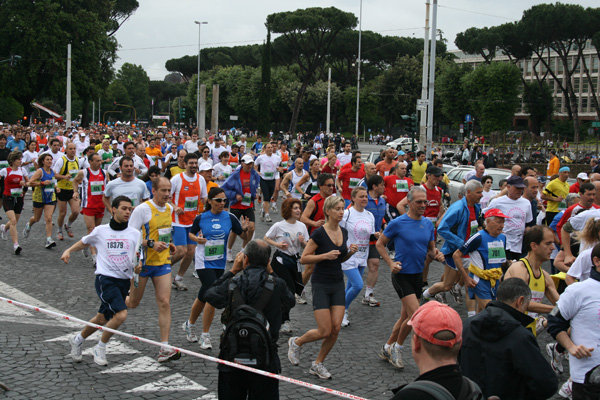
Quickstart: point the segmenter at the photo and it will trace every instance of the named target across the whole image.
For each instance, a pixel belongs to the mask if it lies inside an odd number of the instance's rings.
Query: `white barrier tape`
[[[124,332],[112,329],[73,317],[30,305],[6,298],[0,296],[0,300],[13,305],[21,307],[70,321],[86,325],[100,330],[105,331],[159,347],[163,347],[173,349],[185,354],[247,371],[297,385],[306,387],[315,390],[331,394],[339,397],[356,400],[369,400],[365,398],[299,380],[268,372],[203,354],[195,352],[169,345],[165,346],[158,342]]]

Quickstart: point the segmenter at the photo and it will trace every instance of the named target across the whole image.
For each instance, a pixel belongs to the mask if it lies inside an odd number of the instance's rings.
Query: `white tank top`
[[[291,184],[291,186],[289,190],[293,198],[300,199],[302,198],[302,193],[297,191],[297,190],[295,186],[301,179],[304,175],[308,173],[307,171],[303,170],[302,171],[302,175],[298,176],[295,171],[296,170],[292,170],[292,176],[290,186]],[[308,180],[306,183],[301,186],[301,190],[305,191],[309,184]]]

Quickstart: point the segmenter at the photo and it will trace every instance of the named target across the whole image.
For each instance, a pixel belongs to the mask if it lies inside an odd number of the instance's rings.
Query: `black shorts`
[[[128,309],[125,302],[126,297],[128,294],[131,284],[129,279],[121,279],[100,275],[96,275],[95,284],[96,291],[101,301],[98,313],[103,314],[106,320],[110,320],[112,316],[120,311]]]
[[[398,295],[401,299],[407,296],[412,294],[416,295],[417,299],[420,299],[422,295],[423,275],[422,273],[410,274],[406,274],[398,273],[396,274],[392,273],[392,284]]]
[[[253,208],[243,209],[238,209],[232,208],[231,207],[230,212],[240,220],[242,216],[248,218],[250,222],[255,222],[255,213]]]
[[[65,189],[61,189],[60,192],[57,192],[57,200],[66,202],[70,201],[73,197],[74,191],[72,190]]]
[[[3,195],[3,204],[4,210],[5,212],[10,211],[14,211],[15,214],[21,214],[24,204],[24,198],[22,197],[18,197]]]
[[[271,180],[266,180],[261,178],[260,181],[260,189],[261,187],[263,201],[269,202],[271,199],[275,191],[275,187],[276,183],[275,179]]]
[[[390,204],[386,204],[386,212],[384,218],[385,222],[388,223],[394,219],[400,216],[400,214],[396,207],[391,206]]]
[[[200,288],[197,296],[198,300],[202,302],[206,302],[204,296],[207,290],[212,286],[215,281],[221,277],[225,273],[224,269],[197,269],[196,272],[201,283],[201,287]]]
[[[370,244],[369,247],[368,259],[380,259],[380,254],[378,250],[377,249],[375,244]]]
[[[311,283],[312,288],[313,310],[328,309],[333,306],[345,306],[345,290],[344,281],[333,283]]]
[[[47,205],[50,206],[50,205],[54,206],[56,205],[56,201],[48,202],[50,203],[45,203],[33,201],[33,208],[45,208],[43,207]]]

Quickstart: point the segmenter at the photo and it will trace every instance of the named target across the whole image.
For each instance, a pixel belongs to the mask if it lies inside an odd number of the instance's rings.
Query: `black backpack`
[[[415,381],[403,387],[398,393],[402,393],[403,390],[408,389],[419,390],[432,396],[437,400],[480,400],[484,398],[481,390],[478,385],[467,377],[463,377],[463,382],[460,393],[458,398],[455,399],[453,395],[444,387],[436,382],[424,380],[420,381]]]
[[[225,360],[264,370],[269,364],[274,348],[269,331],[269,323],[262,312],[270,300],[274,292],[275,282],[273,276],[269,275],[262,288],[260,296],[253,305],[247,305],[242,295],[236,279],[231,279],[229,286],[230,305],[223,314],[222,322],[227,325],[220,344],[221,353],[220,357]]]

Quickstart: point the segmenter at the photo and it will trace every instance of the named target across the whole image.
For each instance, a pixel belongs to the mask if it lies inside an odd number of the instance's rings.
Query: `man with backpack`
[[[283,280],[273,275],[269,264],[271,250],[269,245],[262,240],[252,240],[247,244],[244,252],[238,253],[231,270],[223,274],[205,293],[205,300],[216,308],[226,308],[222,316],[222,321],[226,328],[221,340],[219,358],[277,374],[282,370],[277,352],[277,344],[283,311],[291,309],[295,304],[294,294],[290,292]],[[235,368],[219,364],[218,395],[219,399],[233,400],[238,399],[279,399],[278,380]]]
[[[420,374],[415,381],[393,390],[395,394],[392,400],[408,399],[415,400],[448,400],[483,399],[481,391],[475,383],[461,374],[457,359],[462,341],[462,320],[458,313],[450,307],[436,301],[430,301],[419,308],[413,315],[408,324],[411,325],[414,333],[412,337],[412,354]]]

